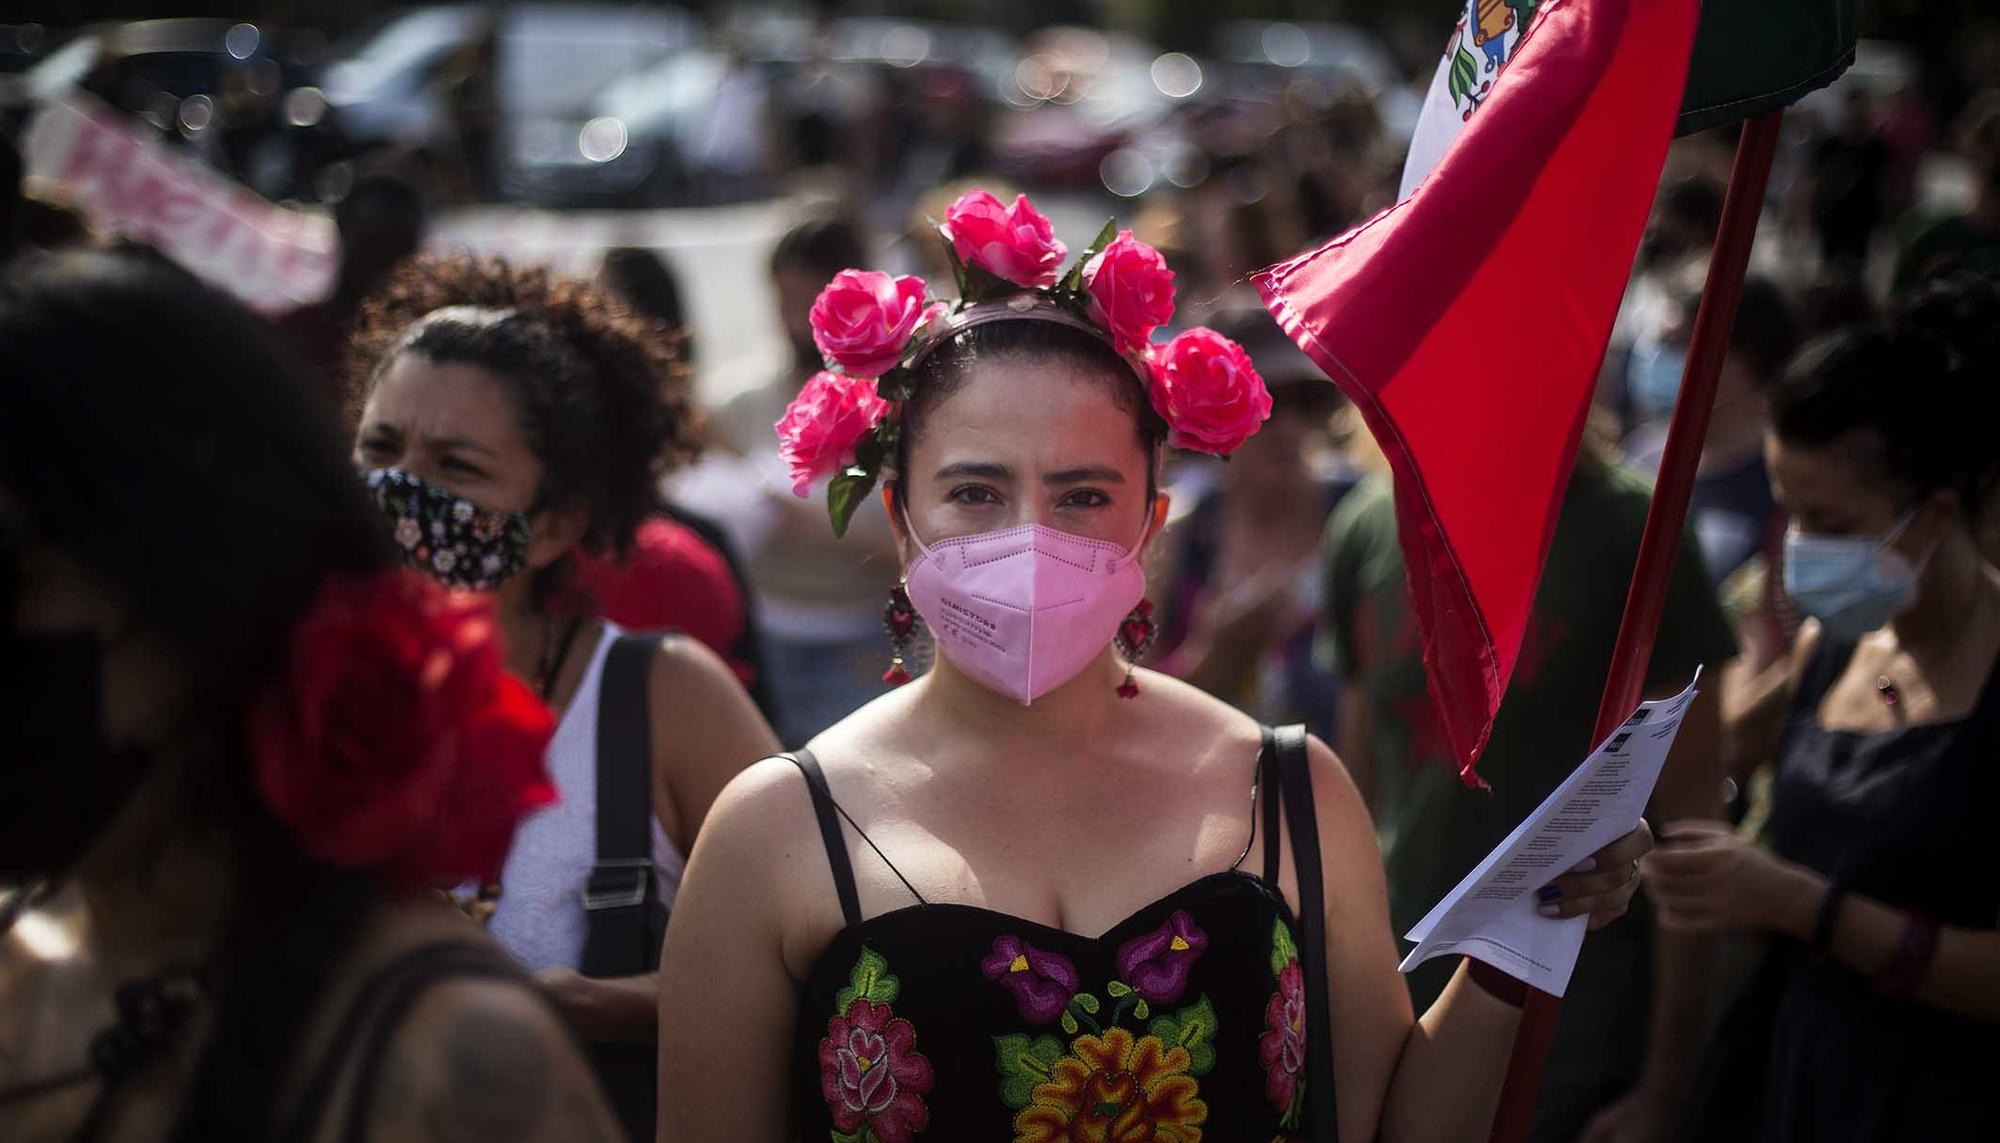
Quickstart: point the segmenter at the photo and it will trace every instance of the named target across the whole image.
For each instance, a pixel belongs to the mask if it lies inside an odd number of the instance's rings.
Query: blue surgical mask
[[[1683,343],[1634,344],[1628,366],[1628,392],[1637,420],[1644,422],[1666,420],[1673,412],[1688,354]]]
[[[1906,608],[1915,597],[1920,568],[1891,545],[1914,518],[1913,510],[1881,537],[1822,536],[1803,533],[1794,526],[1786,535],[1784,582],[1786,593],[1802,612],[1818,619],[1829,638],[1848,641],[1880,628]]]

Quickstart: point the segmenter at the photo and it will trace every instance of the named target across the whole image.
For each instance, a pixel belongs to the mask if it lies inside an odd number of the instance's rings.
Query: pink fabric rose
[[[1125,230],[1084,266],[1083,279],[1092,318],[1112,332],[1121,350],[1128,352],[1144,348],[1154,330],[1172,319],[1175,308],[1174,274],[1156,249],[1134,238],[1131,231]]]
[[[808,317],[816,344],[824,356],[856,377],[877,378],[896,366],[920,319],[925,315],[925,282],[916,276],[893,277],[883,272],[848,269],[838,273],[817,297]]]
[[[885,417],[891,405],[878,396],[874,379],[822,371],[809,380],[774,427],[780,440],[780,455],[790,468],[795,495],[805,497],[814,481],[836,473],[855,462],[857,444]]]
[[[980,188],[961,195],[948,209],[941,229],[963,264],[979,267],[1017,286],[1046,288],[1054,285],[1060,276],[1060,265],[1067,252],[1066,245],[1054,237],[1052,224],[1021,194],[1011,207],[1003,206],[995,196]]]
[[[1198,328],[1184,332],[1153,353],[1150,392],[1153,406],[1170,428],[1169,443],[1176,447],[1227,456],[1258,430],[1270,414],[1273,400],[1246,352],[1235,342],[1211,330]]]

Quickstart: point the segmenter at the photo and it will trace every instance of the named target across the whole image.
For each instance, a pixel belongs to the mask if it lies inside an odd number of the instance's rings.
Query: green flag
[[[1676,134],[1682,135],[1754,117],[1791,104],[1812,91],[1830,84],[1854,61],[1861,0],[1704,0]]]

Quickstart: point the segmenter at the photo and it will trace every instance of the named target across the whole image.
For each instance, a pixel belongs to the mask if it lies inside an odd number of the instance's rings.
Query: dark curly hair
[[[626,553],[642,520],[657,507],[660,474],[699,451],[699,427],[677,332],[639,316],[625,302],[584,282],[556,278],[541,269],[513,266],[497,258],[422,257],[406,265],[364,306],[350,341],[349,398],[356,412],[384,370],[405,353],[416,353],[437,364],[474,364],[510,385],[525,436],[544,468],[537,504],[583,503],[590,516],[582,544],[587,551]]]

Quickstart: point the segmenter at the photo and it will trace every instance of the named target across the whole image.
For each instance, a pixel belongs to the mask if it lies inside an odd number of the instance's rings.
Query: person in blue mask
[[[1774,391],[1766,453],[1775,495],[1790,516],[1782,577],[1790,598],[1806,616],[1787,680],[1770,692],[1739,730],[1777,764],[1766,849],[1716,823],[1670,823],[1646,876],[1663,925],[1686,930],[1751,932],[1769,937],[1769,956],[1719,1033],[1705,1124],[1690,1138],[1788,1141],[2000,1139],[2000,1107],[1990,1083],[2000,1064],[2000,885],[1990,874],[1990,809],[2000,791],[2000,575],[1981,553],[1975,529],[2000,473],[1996,371],[1989,337],[1950,337],[1950,329],[1992,328],[2000,313],[1990,289],[1975,298],[1941,291],[1887,326],[1843,332],[1807,347]],[[1962,316],[1968,305],[1985,307],[1979,322],[1934,323],[1929,312],[1946,308]]]

